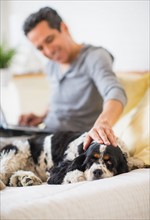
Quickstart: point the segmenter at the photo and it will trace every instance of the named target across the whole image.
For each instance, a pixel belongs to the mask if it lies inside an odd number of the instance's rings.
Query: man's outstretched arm
[[[123,106],[121,102],[117,100],[108,100],[104,105],[103,110],[94,124],[94,125],[88,133],[85,139],[84,144],[85,151],[93,140],[97,141],[99,143],[103,144],[103,143],[107,145],[111,144],[115,146],[117,145],[115,135],[112,129],[112,127],[116,122],[120,116],[123,111]]]

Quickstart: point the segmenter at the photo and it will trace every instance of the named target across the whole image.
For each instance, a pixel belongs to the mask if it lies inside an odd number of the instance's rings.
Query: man
[[[108,51],[103,48],[84,44],[79,44],[74,41],[66,25],[56,11],[48,7],[46,7],[41,9],[27,18],[24,24],[24,33],[37,49],[41,51],[43,55],[47,57],[49,61],[47,68],[47,73],[50,78],[52,85],[52,91],[49,110],[41,116],[37,116],[33,114],[23,115],[20,118],[20,124],[25,125],[37,125],[44,121],[44,122],[51,132],[68,130],[77,131],[88,131],[88,133],[84,143],[84,150],[88,147],[92,140],[109,145],[110,144],[116,145],[116,138],[113,132],[112,127],[122,113],[124,105],[126,104],[126,96],[124,90],[118,82],[116,77],[112,70],[113,57]]]

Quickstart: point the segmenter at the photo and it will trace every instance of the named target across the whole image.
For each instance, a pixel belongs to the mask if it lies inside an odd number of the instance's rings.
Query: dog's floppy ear
[[[129,172],[126,158],[123,154],[121,155],[120,156],[119,161],[117,169],[117,173],[119,174],[128,172],[128,170]]]
[[[54,166],[52,167],[49,172],[50,172],[50,176],[47,181],[48,184],[62,184],[64,178],[67,172],[67,167],[70,165],[71,161],[64,161],[59,164],[60,165]]]
[[[82,154],[75,158],[69,166],[67,170],[67,172],[72,171],[76,169],[81,170],[79,171],[84,171],[85,169],[84,162],[86,157],[84,152],[83,154]]]
[[[82,166],[85,167],[90,158],[91,157],[85,157],[84,161],[83,162]]]
[[[110,154],[111,156],[112,162],[113,160],[113,165],[116,171],[115,174],[117,175],[119,174],[128,172],[128,167],[127,163],[126,156],[119,146],[115,147],[113,145],[109,145],[106,149],[106,153]]]

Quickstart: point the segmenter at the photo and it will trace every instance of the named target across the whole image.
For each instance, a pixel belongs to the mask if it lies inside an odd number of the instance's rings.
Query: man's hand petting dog
[[[110,145],[110,144],[114,146],[114,147],[117,146],[116,136],[115,135],[111,127],[107,121],[106,120],[100,123],[101,124],[97,123],[95,124],[89,132],[88,132],[84,141],[83,148],[84,150],[88,150],[87,149],[92,141],[94,140],[98,143],[101,144]]]

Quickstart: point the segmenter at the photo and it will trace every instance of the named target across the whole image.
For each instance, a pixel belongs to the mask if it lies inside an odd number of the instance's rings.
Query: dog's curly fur
[[[27,140],[17,141],[2,148],[1,150],[0,163],[1,163],[0,170],[0,189],[4,189],[7,186],[25,186],[38,185],[46,181],[50,184],[60,184],[73,183],[86,180],[93,180],[105,178],[127,172],[132,169],[144,167],[144,163],[137,159],[130,157],[128,152],[123,142],[118,139],[118,146],[116,147],[111,145],[107,146],[102,144],[99,144],[93,141],[86,152],[83,149],[83,143],[86,133],[72,132],[58,132],[54,134],[36,136]]]

